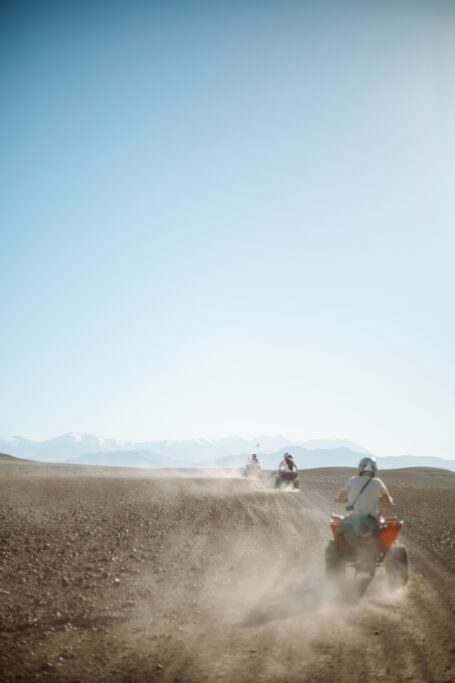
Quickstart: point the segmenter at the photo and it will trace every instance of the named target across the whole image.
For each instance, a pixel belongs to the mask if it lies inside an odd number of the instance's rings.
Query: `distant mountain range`
[[[245,465],[251,453],[256,452],[264,469],[275,469],[286,451],[291,451],[299,468],[304,469],[320,467],[355,467],[362,456],[369,453],[366,449],[348,440],[328,440],[292,441],[282,436],[261,436],[254,439],[244,439],[240,437],[229,437],[222,439],[175,440],[142,442],[126,442],[77,433],[69,433],[46,441],[35,441],[18,437],[0,436],[0,451],[18,457],[44,462],[55,462],[104,466],[155,468],[237,468]],[[403,455],[395,457],[377,457],[379,469],[389,469],[405,467],[436,467],[455,471],[455,461],[432,457]]]
[[[367,453],[365,449],[354,443],[346,440],[292,441],[282,436],[260,436],[253,439],[246,439],[239,437],[231,437],[216,439],[173,440],[141,442],[126,442],[73,432],[44,441],[34,441],[18,436],[10,437],[0,435],[0,451],[19,457],[24,457],[46,462],[65,462],[88,454],[140,452],[147,453],[153,458],[160,456],[187,463],[199,463],[228,456],[254,452],[263,453],[272,453],[284,448],[290,448],[296,446],[309,447],[313,449],[324,448],[330,449],[344,447],[356,452]]]

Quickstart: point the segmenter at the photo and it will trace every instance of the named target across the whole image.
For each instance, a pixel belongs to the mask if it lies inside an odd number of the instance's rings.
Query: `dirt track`
[[[0,465],[0,681],[162,681],[180,683],[205,681],[356,682],[385,680],[448,683],[455,679],[455,475],[435,470],[400,471],[383,475],[407,524],[402,538],[410,554],[411,578],[407,588],[392,592],[379,574],[368,587],[348,582],[340,592],[326,584],[323,574],[323,550],[330,537],[328,513],[343,510],[330,501],[349,472],[340,469],[303,472],[301,493],[284,493],[264,489],[246,479],[179,477],[150,472],[4,462]]]

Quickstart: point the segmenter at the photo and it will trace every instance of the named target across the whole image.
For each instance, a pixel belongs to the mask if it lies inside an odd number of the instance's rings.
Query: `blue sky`
[[[71,430],[129,439],[210,437],[283,433],[291,438],[346,437],[379,454],[409,453],[455,457],[454,410],[454,289],[455,9],[450,3],[262,2],[137,2],[4,3],[0,25],[0,218],[2,265],[0,272],[2,334],[0,340],[1,373],[0,432],[44,439]]]

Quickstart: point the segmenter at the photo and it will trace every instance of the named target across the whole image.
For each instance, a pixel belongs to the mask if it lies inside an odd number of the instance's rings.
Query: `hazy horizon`
[[[348,438],[314,438],[308,439],[300,438],[292,439],[284,435],[244,435],[234,434],[217,437],[202,436],[193,438],[171,439],[157,439],[150,437],[142,440],[138,440],[133,438],[119,439],[107,435],[82,433],[73,431],[62,434],[55,434],[46,438],[36,439],[17,434],[11,435],[0,433],[0,442],[6,442],[10,439],[24,439],[35,444],[41,444],[66,437],[74,437],[75,443],[80,438],[93,438],[105,441],[106,445],[113,446],[108,442],[113,442],[120,447],[127,445],[136,450],[140,447],[144,447],[148,444],[172,444],[176,445],[186,443],[206,444],[238,440],[250,443],[251,449],[261,455],[267,454],[287,448],[303,448],[310,451],[319,449],[326,450],[345,448],[355,453],[367,453],[380,458],[397,458],[409,456],[426,459],[430,458],[440,458],[451,461],[455,461],[455,456],[441,456],[436,452],[424,453],[374,452],[364,444],[360,444]],[[282,441],[284,445],[271,445],[273,441]]]
[[[347,438],[377,453],[410,453],[455,458],[455,436],[450,428],[455,410],[455,325],[453,316],[455,225],[455,84],[455,5],[443,1],[429,4],[323,3],[158,3],[50,2],[5,2],[0,11],[1,177],[0,229],[2,252],[0,433],[41,440],[73,431],[127,440],[218,438],[231,434],[285,434],[292,440]]]

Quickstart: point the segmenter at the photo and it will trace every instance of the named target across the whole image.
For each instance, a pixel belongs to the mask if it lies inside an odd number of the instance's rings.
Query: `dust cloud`
[[[429,670],[429,657],[434,680],[443,680],[450,637],[450,607],[445,606],[453,583],[443,565],[426,550],[421,538],[412,546],[411,561],[425,570],[425,578],[414,578],[404,590],[393,591],[380,571],[373,581],[349,577],[337,583],[325,581],[324,550],[331,537],[329,518],[340,476],[332,471],[303,474],[300,491],[276,491],[268,482],[245,478],[231,472],[159,472],[118,470],[114,475],[103,468],[80,467],[2,464],[1,551],[0,636],[7,645],[0,656],[0,670],[5,680],[32,679],[102,681],[247,681],[351,681],[358,657],[372,679],[390,676],[392,653],[406,648],[406,675]],[[436,491],[444,502],[446,479]],[[435,535],[431,526],[430,547],[435,548]],[[410,487],[408,477],[403,488],[403,498]],[[434,633],[431,643],[423,638]]]
[[[154,597],[133,617],[136,628],[141,621],[159,631],[166,619],[173,624],[183,659],[192,670],[205,671],[212,660],[224,662],[220,676],[235,677],[244,658],[252,653],[243,651],[248,642],[256,643],[252,650],[261,649],[261,639],[273,633],[294,651],[307,648],[310,658],[313,643],[325,637],[329,630],[342,626],[345,640],[356,639],[361,631],[363,616],[381,609],[381,601],[401,599],[379,575],[374,582],[349,577],[337,583],[327,581],[324,572],[324,549],[330,537],[327,503],[317,495],[310,499],[304,491],[275,491],[265,482],[244,479],[231,486],[230,477],[199,477],[185,483],[184,492],[170,480],[166,486],[168,514],[177,521],[162,540],[162,552],[154,570],[146,577]],[[236,653],[239,646],[244,654],[226,656],[226,646]],[[270,653],[263,653],[268,666]]]

